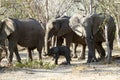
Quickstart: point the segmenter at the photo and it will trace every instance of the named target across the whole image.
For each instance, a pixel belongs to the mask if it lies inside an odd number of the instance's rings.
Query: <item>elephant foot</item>
[[[77,55],[74,55],[73,58],[77,58]]]
[[[90,58],[88,61],[87,59],[87,63],[90,63],[91,62]]]
[[[17,60],[17,62],[22,63],[21,60]]]
[[[44,52],[43,56],[47,56],[46,52],[45,54]]]
[[[102,61],[105,60],[105,57],[100,57],[102,58],[98,58],[98,61]]]
[[[59,65],[70,65],[70,62],[63,62]]]
[[[93,59],[89,59],[88,58],[87,63],[95,62],[99,62],[98,61],[95,57],[95,59],[91,58]]]

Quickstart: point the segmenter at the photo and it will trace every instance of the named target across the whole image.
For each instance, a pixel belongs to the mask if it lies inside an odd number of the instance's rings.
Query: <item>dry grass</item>
[[[0,80],[31,80],[97,80],[119,80],[120,78],[120,53],[119,55],[120,49],[115,46],[113,52],[113,56],[111,60],[112,61],[111,64],[107,64],[105,60],[103,60],[99,62],[95,62],[88,64],[87,65],[86,60],[82,60],[72,59],[71,64],[72,65],[56,65],[58,66],[51,69],[41,68],[38,68],[34,66],[35,69],[23,66],[22,68],[14,67],[4,68],[6,67],[0,67]],[[55,62],[51,60],[53,58],[48,57],[47,58],[43,58],[43,63],[48,63],[52,64]],[[25,50],[24,52],[21,52],[20,54],[22,58],[22,60],[26,59],[27,55]],[[34,59],[34,60],[38,58],[38,53],[35,51],[33,55]],[[65,60],[64,56],[59,59],[59,64]],[[37,62],[32,62],[34,63],[30,63],[29,67],[30,66],[34,64],[36,64],[36,66],[41,63]],[[78,56],[79,54],[80,50],[79,52],[78,50]],[[20,66],[21,66],[21,64],[17,65]],[[47,66],[51,66],[49,65],[47,64]],[[29,63],[25,64],[28,65],[28,64]],[[79,51],[79,48],[78,49]]]

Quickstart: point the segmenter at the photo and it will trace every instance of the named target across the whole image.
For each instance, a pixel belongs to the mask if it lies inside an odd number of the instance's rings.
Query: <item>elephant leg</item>
[[[66,46],[70,47],[70,45],[71,41],[67,39],[64,41],[66,42]]]
[[[57,66],[58,62],[58,58],[60,57],[56,56],[55,59],[55,63]]]
[[[66,49],[65,54],[64,56],[66,60],[66,64],[70,64],[71,58],[70,53],[71,52],[67,50]]]
[[[61,46],[63,42],[63,38],[61,37],[57,37],[57,46]]]
[[[73,43],[72,47],[73,45],[73,51],[72,49],[73,53],[72,51],[73,55],[73,58],[77,58],[78,57],[76,51],[78,44]]]
[[[109,65],[112,55],[113,45],[113,40],[109,41],[109,47],[107,44],[107,50],[108,48],[107,52],[108,50],[107,59]]]
[[[71,38],[67,36],[65,39],[66,45],[69,49],[70,47],[70,43],[72,42],[72,38]],[[72,54],[70,53],[71,58],[72,56]]]
[[[42,60],[42,55],[41,54],[43,45],[42,47],[42,43],[41,46],[40,44],[38,48],[37,46],[37,50],[39,53],[39,60]]]
[[[9,62],[11,65],[13,58],[13,52],[15,52],[18,62],[22,63],[21,62],[21,59],[18,53],[17,47],[17,43],[13,40],[11,38],[9,41],[9,46],[8,46],[10,54],[9,57]]]
[[[69,64],[70,64],[70,60],[71,62],[70,56],[68,57],[69,56],[65,56],[66,60],[66,63]]]
[[[29,61],[33,61],[31,49],[29,47],[28,50],[28,61],[31,60]]]
[[[67,34],[63,36],[64,38],[64,43],[66,44],[63,44],[69,48],[70,48],[70,43],[71,43],[73,38],[72,34]],[[70,52],[70,56],[73,56],[71,54]],[[70,35],[71,35],[71,36],[70,37]]]
[[[100,60],[105,58],[105,51],[103,47],[102,46],[102,42],[97,42],[95,46],[95,47],[97,50],[100,56]]]
[[[21,63],[21,59],[19,55],[17,45],[14,47],[14,49],[17,61],[20,63]]]
[[[88,51],[88,58],[87,63],[94,62],[92,61],[97,61],[95,54],[95,46],[93,41],[95,40],[91,40],[87,39]]]
[[[13,42],[9,41],[9,45],[8,48],[10,53],[9,56],[9,62],[11,65],[13,58],[14,47]]]
[[[13,58],[13,50],[9,49],[10,54],[9,57],[9,62],[11,65]]]
[[[78,59],[78,60],[83,59],[85,59],[85,53],[86,45],[82,45],[81,54],[79,58]]]

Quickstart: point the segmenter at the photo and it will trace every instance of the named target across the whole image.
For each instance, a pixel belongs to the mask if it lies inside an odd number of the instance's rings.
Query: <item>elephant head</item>
[[[59,17],[61,18],[57,18],[49,20],[46,26],[46,30],[45,39],[45,48],[49,47],[48,46],[48,44],[47,44],[49,39],[53,36],[57,36],[58,37],[62,36],[67,33],[71,31],[71,28],[69,26],[69,18],[67,17]],[[48,50],[46,48],[45,50],[46,54]]]
[[[16,24],[9,18],[7,18],[3,20],[0,25],[0,45],[4,44],[5,41],[9,35],[15,31],[15,28]]]
[[[85,30],[83,26],[82,25],[84,20],[84,16],[83,16],[79,14],[77,14],[73,15],[70,19],[70,20],[69,24],[71,28],[76,34],[80,36],[80,37],[85,36]]]
[[[8,55],[7,50],[7,48],[5,46],[7,37],[9,37],[11,33],[13,33],[15,29],[15,27],[14,29],[15,23],[9,18],[5,18],[7,19],[2,20],[0,24],[0,42],[1,50],[0,54],[2,55],[2,52],[5,51],[6,53],[6,57]]]

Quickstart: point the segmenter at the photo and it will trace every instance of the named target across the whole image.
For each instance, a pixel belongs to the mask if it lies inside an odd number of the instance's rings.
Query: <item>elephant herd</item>
[[[29,57],[29,60],[33,61],[32,54],[32,49],[33,51],[36,47],[39,54],[39,59],[42,59],[42,49],[45,48],[44,50],[45,54],[48,54],[49,53],[49,49],[52,41],[53,36],[54,38],[54,39],[53,43],[56,44],[57,47],[62,46],[63,42],[65,41],[66,44],[64,45],[66,46],[69,48],[70,48],[70,44],[73,43],[74,43],[76,47],[79,44],[83,45],[82,46],[82,53],[80,57],[80,59],[85,59],[85,54],[86,46],[88,46],[88,56],[87,63],[98,61],[98,59],[96,59],[95,52],[95,48],[98,52],[100,57],[100,59],[104,59],[106,57],[106,53],[102,45],[102,42],[106,42],[107,46],[107,59],[108,63],[110,63],[110,59],[112,55],[113,46],[113,42],[115,37],[116,27],[113,17],[108,14],[104,13],[101,13],[97,14],[93,14],[85,16],[77,15],[71,17],[65,16],[60,17],[51,19],[47,22],[46,27],[46,29],[44,30],[40,23],[36,20],[32,18],[28,19],[23,19],[25,20],[20,19],[8,18],[5,19],[0,22],[0,50],[1,50],[6,50],[5,46],[6,42],[5,42],[7,38],[8,40],[9,58],[8,57],[9,63],[12,63],[13,55],[13,53],[15,53],[17,60],[17,61],[21,63],[21,59],[18,52],[17,44],[19,44],[19,45],[27,48]],[[69,56],[67,52],[65,50],[64,56],[66,54]],[[0,52],[0,56],[2,53],[2,51]]]

